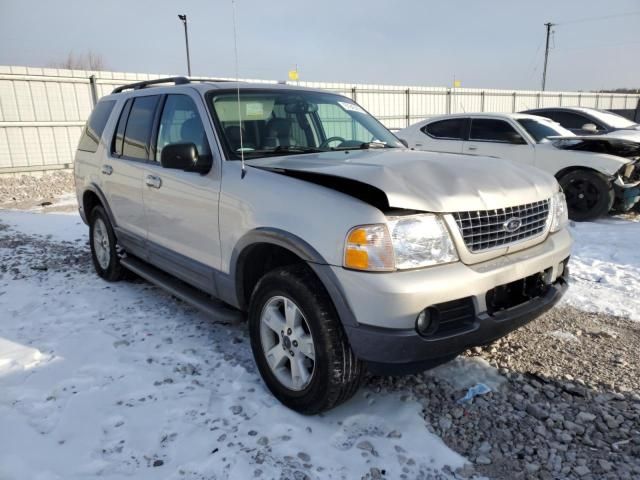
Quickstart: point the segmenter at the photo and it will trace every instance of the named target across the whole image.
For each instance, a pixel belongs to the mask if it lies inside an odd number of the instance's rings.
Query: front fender
[[[580,167],[593,169],[609,177],[616,175],[621,168],[631,162],[627,159],[611,155],[589,152],[561,150],[552,146],[549,148],[536,148],[536,166],[553,174],[556,175],[560,172],[569,168]]]

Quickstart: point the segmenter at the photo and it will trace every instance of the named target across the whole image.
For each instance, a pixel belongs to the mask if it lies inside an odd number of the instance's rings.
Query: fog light
[[[432,335],[437,330],[439,321],[439,313],[437,309],[433,307],[429,307],[420,312],[416,320],[416,330],[420,335],[425,336]]]

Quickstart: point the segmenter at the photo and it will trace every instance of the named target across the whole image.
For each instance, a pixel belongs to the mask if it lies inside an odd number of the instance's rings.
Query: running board
[[[214,318],[215,322],[236,324],[243,321],[244,317],[241,311],[232,308],[223,303],[212,298],[203,292],[136,258],[130,256],[120,259],[121,264],[126,268],[144,279],[166,291],[172,295],[188,303]]]

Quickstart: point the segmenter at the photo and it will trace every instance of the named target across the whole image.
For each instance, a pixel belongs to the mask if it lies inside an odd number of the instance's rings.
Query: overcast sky
[[[240,77],[283,79],[297,63],[301,80],[441,86],[451,86],[454,76],[468,87],[538,89],[541,81],[544,46],[544,22],[555,22],[547,85],[548,90],[586,90],[619,87],[640,88],[640,0],[539,0],[526,2],[510,0],[454,1],[402,0],[390,1],[370,0],[237,0],[240,64]],[[82,53],[88,50],[101,54],[108,70],[159,73],[186,73],[183,31],[177,13],[188,14],[193,75],[234,76],[232,9],[230,0],[137,0],[0,0],[0,64],[42,66],[63,61],[69,52]]]

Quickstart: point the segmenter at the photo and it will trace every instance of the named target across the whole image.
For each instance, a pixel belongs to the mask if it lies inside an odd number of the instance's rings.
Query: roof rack
[[[233,80],[227,80],[211,78],[196,78],[190,77],[178,76],[176,77],[169,77],[143,81],[120,86],[113,89],[112,93],[119,93],[125,90],[136,90],[145,88],[149,86],[168,83],[179,85],[188,84],[194,82],[227,82]]]

